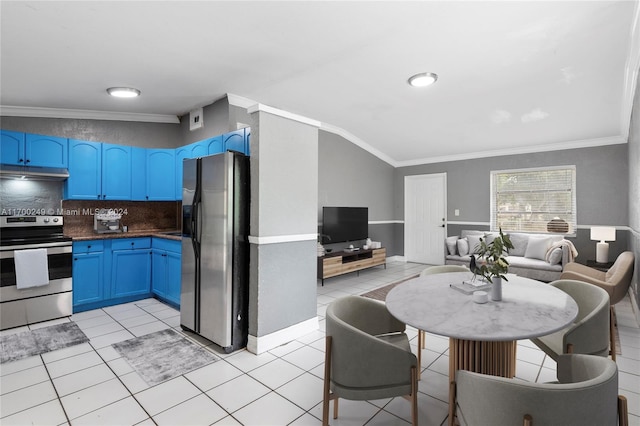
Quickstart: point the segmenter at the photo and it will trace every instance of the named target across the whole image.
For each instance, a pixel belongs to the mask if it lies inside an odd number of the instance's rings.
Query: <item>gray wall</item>
[[[566,165],[576,165],[576,183],[577,217],[578,227],[596,225],[626,226],[629,222],[628,181],[628,148],[626,144],[607,146],[467,160],[398,168],[396,172],[394,187],[395,201],[395,217],[400,220],[404,217],[404,176],[447,172],[447,209],[448,221],[489,223],[490,219],[490,171],[498,170]],[[589,229],[579,229],[576,238],[571,239],[579,252],[578,261],[583,263],[595,257],[595,242],[589,240]],[[610,243],[610,260],[614,258],[628,247],[629,233],[619,229],[616,242]],[[448,235],[457,235],[460,229],[487,229],[487,226],[463,225],[449,225],[447,231]],[[460,216],[454,216],[454,209],[460,209]]]
[[[340,136],[326,131],[320,131],[318,143],[318,224],[322,223],[322,206],[369,207],[369,222],[381,221],[386,223],[369,225],[369,237],[375,241],[381,241],[389,256],[397,251],[396,242],[396,230],[397,224],[392,223],[394,216],[394,206],[393,187],[394,167],[383,161]],[[347,244],[327,244],[326,248],[340,249]]]
[[[229,120],[229,106],[227,96],[203,108],[204,127],[193,131],[189,131],[190,125],[190,114],[186,114],[180,117],[181,145],[186,145],[223,134],[232,130],[236,130],[236,126],[230,127]]]
[[[640,74],[638,74],[638,78],[634,100],[628,147],[628,159],[629,171],[628,175],[629,183],[629,190],[628,194],[629,204],[629,225],[631,232],[629,249],[633,251],[636,259],[634,276],[632,284],[632,288],[637,305],[640,305],[640,286],[639,282],[640,270]]]
[[[162,123],[149,123],[122,121],[52,118],[18,117],[10,117],[2,116],[0,120],[0,127],[4,130],[16,131],[90,141],[111,143],[115,144],[153,148],[174,148],[180,146],[182,138],[180,124]]]
[[[263,112],[256,112],[251,115],[251,209],[250,234],[252,238],[250,268],[249,335],[259,338],[315,318],[317,314],[316,289],[316,223],[318,180],[318,131],[315,127]],[[311,234],[311,238],[295,242],[295,236]],[[268,242],[269,238],[280,238],[280,242]]]

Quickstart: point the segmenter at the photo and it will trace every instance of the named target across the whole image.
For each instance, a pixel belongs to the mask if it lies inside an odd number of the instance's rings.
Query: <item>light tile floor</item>
[[[220,357],[219,361],[152,387],[148,386],[112,347],[113,343],[170,327],[180,331],[178,311],[152,299],[77,314],[72,317],[90,339],[89,343],[1,365],[0,392],[0,425],[95,425],[102,424],[125,425],[320,425],[324,350],[324,319],[327,306],[333,299],[349,294],[360,294],[419,272],[425,266],[411,263],[390,262],[385,270],[380,267],[328,280],[317,287],[318,297],[317,311],[320,322],[319,330],[258,356],[245,351],[223,354],[208,346]],[[427,349],[423,354],[423,371],[419,389],[419,416],[421,425],[446,425],[448,405],[448,339],[434,335],[427,335]],[[627,397],[630,411],[630,424],[640,426],[640,329],[635,322],[629,298],[616,306],[622,353],[618,358],[620,393]],[[405,425],[409,423],[409,404],[403,398],[363,402],[341,401],[340,416],[332,425]],[[542,382],[555,380],[555,363],[529,341],[520,341],[517,350],[517,377],[524,380]],[[69,319],[64,319],[30,326],[31,330]],[[209,342],[195,336],[187,336],[205,347]],[[413,345],[417,340],[416,329],[408,329]],[[2,332],[2,334],[24,331],[26,326]]]

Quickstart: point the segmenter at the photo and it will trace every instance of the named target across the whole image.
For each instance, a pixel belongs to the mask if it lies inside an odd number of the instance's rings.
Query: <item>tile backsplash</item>
[[[16,216],[55,215],[59,212],[62,206],[63,182],[59,181],[51,181],[8,179],[0,179],[0,205],[1,215],[8,216]]]
[[[62,200],[62,208],[64,215],[64,232],[68,235],[86,234],[93,231],[93,214],[100,209],[112,209],[122,213],[121,224],[128,226],[129,232],[152,230],[172,230],[179,229],[179,213],[181,209],[181,203],[174,201],[104,201]]]

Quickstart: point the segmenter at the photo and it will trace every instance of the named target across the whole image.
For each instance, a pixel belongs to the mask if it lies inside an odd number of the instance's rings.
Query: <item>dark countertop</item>
[[[172,240],[179,241],[183,238],[178,235],[168,235],[172,233],[180,232],[176,230],[164,230],[149,230],[113,233],[101,233],[103,234],[96,233],[92,230],[89,232],[79,232],[64,234],[69,237],[70,237],[75,241],[81,241],[103,239],[119,239],[126,238],[149,237],[154,237]]]

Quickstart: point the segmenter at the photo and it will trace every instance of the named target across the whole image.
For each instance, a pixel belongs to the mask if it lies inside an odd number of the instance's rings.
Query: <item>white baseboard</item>
[[[247,350],[252,353],[256,354],[260,354],[296,339],[319,329],[319,325],[318,316],[267,335],[258,337],[251,335],[248,336]]]
[[[387,257],[386,261],[387,260],[389,262],[405,262],[406,264],[406,258],[403,256],[395,255],[393,256]]]

